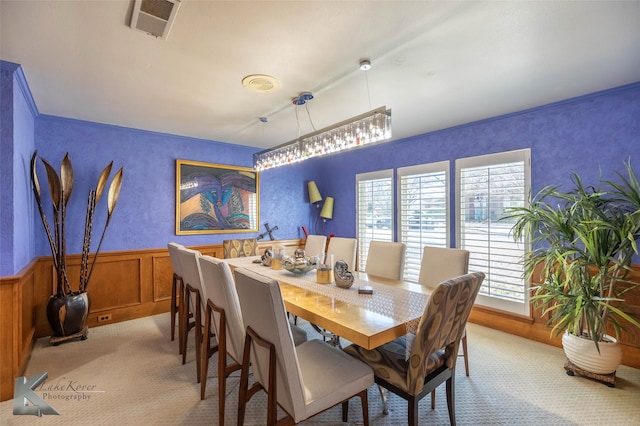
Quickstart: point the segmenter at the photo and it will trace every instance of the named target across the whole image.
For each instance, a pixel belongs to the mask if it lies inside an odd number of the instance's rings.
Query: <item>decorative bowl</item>
[[[316,269],[317,266],[316,259],[311,257],[299,258],[301,257],[295,258],[288,256],[282,258],[281,264],[284,269],[296,275],[303,275],[307,273],[312,270]]]

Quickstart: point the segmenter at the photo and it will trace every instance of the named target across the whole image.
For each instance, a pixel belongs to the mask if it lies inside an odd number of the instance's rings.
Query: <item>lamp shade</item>
[[[319,216],[325,219],[332,219],[333,215],[334,198],[327,196],[322,209]]]
[[[313,204],[322,201],[322,198],[320,194],[316,184],[315,181],[309,181],[308,184],[308,188],[309,202]]]

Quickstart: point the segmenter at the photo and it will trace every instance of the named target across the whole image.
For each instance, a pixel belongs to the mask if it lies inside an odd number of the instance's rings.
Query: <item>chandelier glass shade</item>
[[[254,170],[259,171],[295,163],[311,158],[330,154],[386,140],[391,138],[391,110],[381,107],[336,124],[308,134],[289,142],[270,149],[259,152],[253,155]]]

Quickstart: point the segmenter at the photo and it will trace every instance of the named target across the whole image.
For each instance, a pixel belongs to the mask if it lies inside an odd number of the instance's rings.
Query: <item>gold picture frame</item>
[[[259,173],[250,168],[183,160],[176,160],[176,235],[251,232],[259,232]]]

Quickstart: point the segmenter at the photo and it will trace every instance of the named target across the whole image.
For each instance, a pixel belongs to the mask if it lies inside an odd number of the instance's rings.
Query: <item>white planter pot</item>
[[[591,340],[579,337],[565,332],[562,339],[563,347],[565,354],[571,363],[583,370],[598,374],[609,374],[615,372],[621,362],[622,353],[620,343],[614,338],[605,334],[607,341],[599,343],[600,353],[596,348],[595,343]]]

